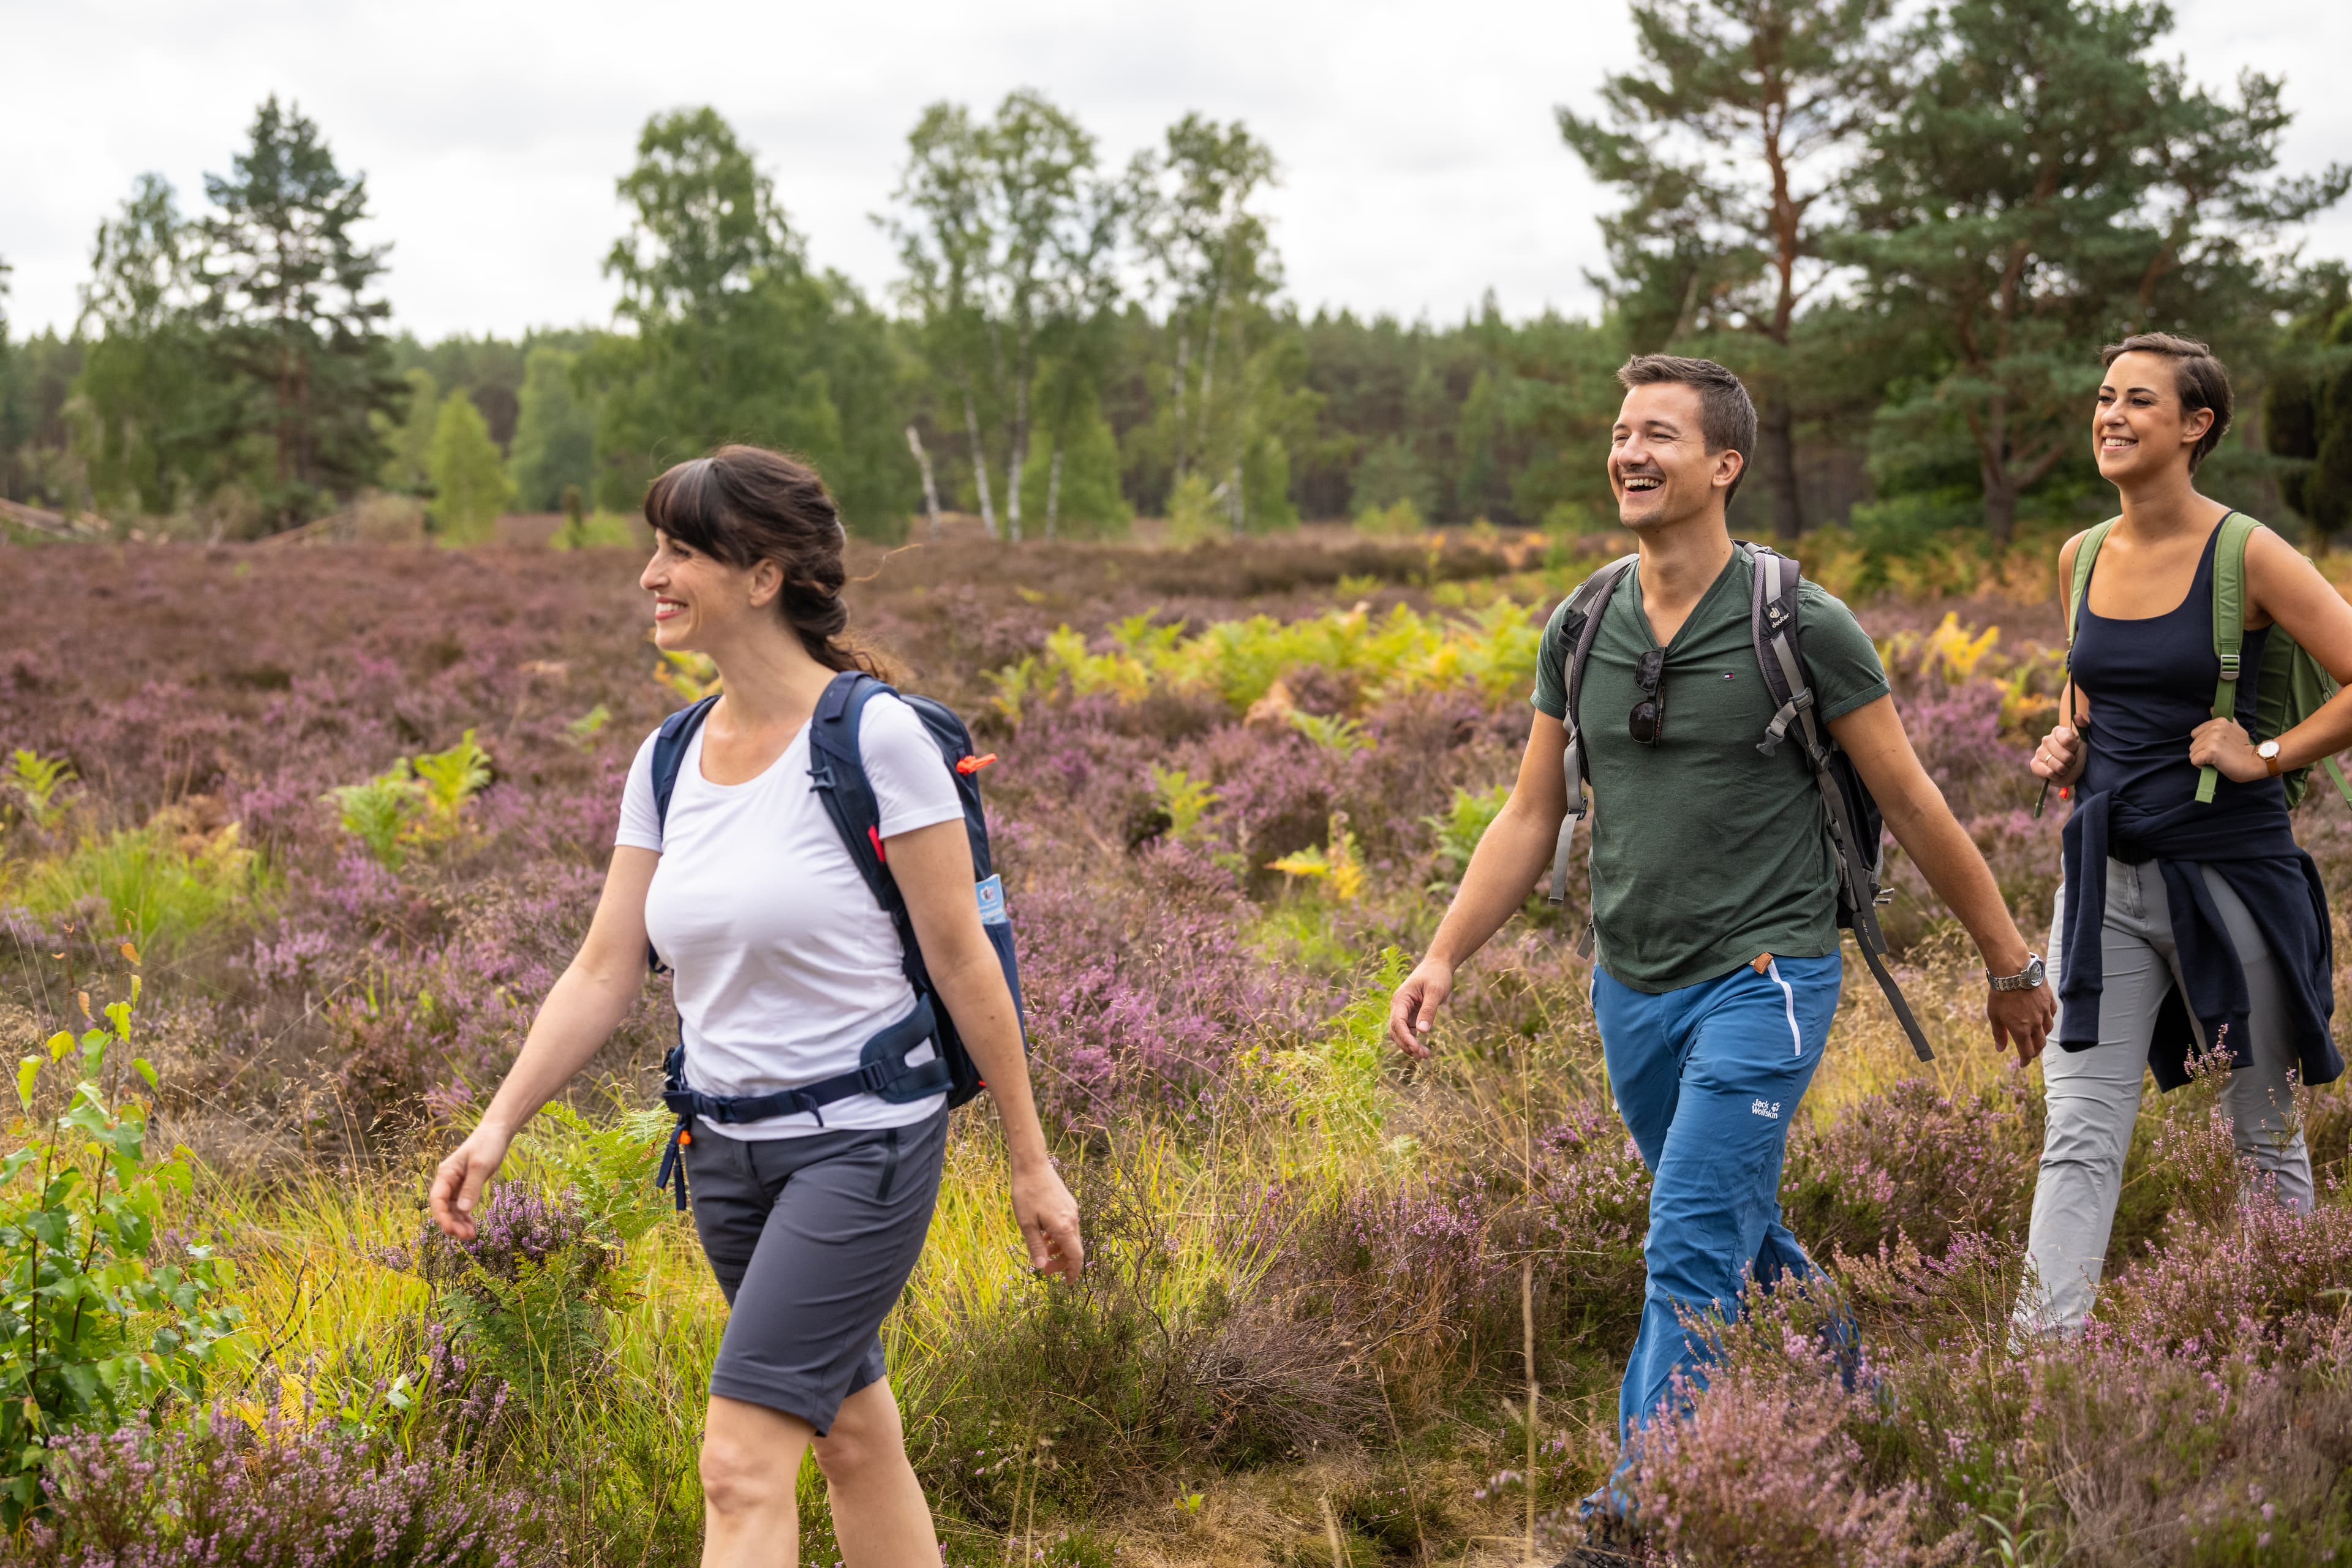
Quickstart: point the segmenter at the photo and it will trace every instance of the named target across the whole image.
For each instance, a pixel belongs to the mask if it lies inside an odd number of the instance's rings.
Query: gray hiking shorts
[[[731,1310],[710,1379],[710,1393],[803,1418],[823,1436],[846,1397],[887,1375],[879,1327],[900,1295],[923,1247],[940,1179],[949,1116],[944,1108],[928,1121],[900,1128],[829,1131],[801,1137],[752,1141],[727,1137],[698,1121],[684,1156],[694,1219],[703,1248]]]

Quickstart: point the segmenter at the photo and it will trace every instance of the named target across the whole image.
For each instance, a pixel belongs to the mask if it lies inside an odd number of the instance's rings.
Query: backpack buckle
[[[2241,657],[2237,652],[2220,655],[2221,679],[2226,681],[2236,681],[2240,677]]]

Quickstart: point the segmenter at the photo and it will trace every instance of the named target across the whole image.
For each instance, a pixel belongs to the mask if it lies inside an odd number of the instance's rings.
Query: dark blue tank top
[[[2087,587],[2078,615],[2071,664],[2080,689],[2090,700],[2089,750],[2081,788],[2085,795],[2112,792],[2116,799],[2148,815],[2169,810],[2193,800],[2200,771],[2188,760],[2192,731],[2209,719],[2221,668],[2213,647],[2212,595],[2218,526],[2210,536],[2186,599],[2173,610],[2153,617],[2114,619],[2092,612]],[[2270,631],[2266,627],[2244,633],[2235,717],[2252,734],[2258,675]],[[2213,804],[2244,809],[2285,811],[2284,783],[2272,777],[2240,784],[2222,775]]]

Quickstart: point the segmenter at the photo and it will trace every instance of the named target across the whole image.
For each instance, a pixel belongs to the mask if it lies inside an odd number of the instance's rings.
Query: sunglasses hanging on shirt
[[[1628,720],[1629,734],[1638,743],[1646,747],[1655,746],[1663,737],[1664,715],[1663,671],[1665,654],[1663,649],[1652,648],[1642,653],[1637,658],[1634,674],[1637,686],[1644,695],[1631,710]]]

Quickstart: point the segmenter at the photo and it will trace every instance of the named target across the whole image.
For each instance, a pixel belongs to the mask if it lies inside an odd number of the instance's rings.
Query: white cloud
[[[623,222],[612,188],[649,112],[713,102],[758,152],[815,257],[879,292],[894,273],[889,244],[867,220],[887,204],[907,130],[924,103],[947,96],[986,107],[1012,88],[1033,84],[1073,110],[1119,163],[1188,109],[1247,121],[1282,159],[1285,181],[1271,201],[1294,297],[1303,303],[1454,320],[1492,287],[1509,313],[1589,309],[1600,197],[1558,140],[1551,111],[1562,100],[1589,106],[1602,73],[1631,62],[1631,34],[1622,0],[1460,0],[1448,5],[1225,0],[1108,6],[1045,0],[825,6],[694,0],[656,8],[612,1],[373,5],[205,0],[0,0],[0,57],[10,63],[10,131],[0,165],[0,254],[16,266],[9,313],[20,331],[71,324],[93,229],[145,169],[162,171],[197,205],[204,172],[223,170],[265,93],[280,92],[318,121],[345,167],[368,173],[380,238],[394,242],[388,289],[400,323],[426,336],[605,320],[613,295],[599,265]],[[2352,101],[2334,91],[2326,62],[2352,56],[2352,9],[2332,0],[2279,0],[2268,8],[2182,0],[2176,44],[2199,79],[2220,85],[2244,66],[2285,74],[2297,121],[2286,146],[2289,167],[2308,171],[2352,145]],[[2352,255],[2352,213],[2336,212],[2312,231],[2314,254]]]

